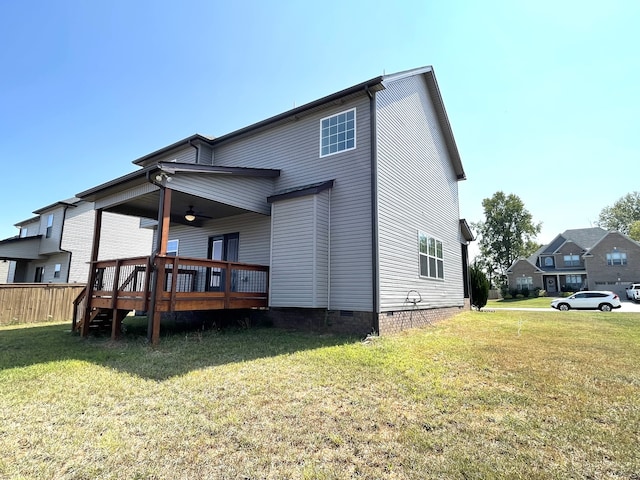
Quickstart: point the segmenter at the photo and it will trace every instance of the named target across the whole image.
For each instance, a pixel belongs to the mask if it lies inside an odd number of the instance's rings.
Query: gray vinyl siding
[[[102,260],[151,255],[153,230],[139,228],[140,222],[139,218],[105,212],[103,212],[100,245],[98,259]],[[68,283],[83,283],[87,281],[90,261],[96,212],[90,202],[82,202],[74,209],[67,212],[62,243],[62,249],[71,253]]]
[[[184,174],[184,175],[175,176],[170,185],[172,189],[223,203],[254,212],[265,214],[270,214],[270,207],[266,200],[273,192],[273,180],[269,178],[243,177],[239,176]]]
[[[213,236],[239,232],[239,245],[238,258],[239,262],[263,265],[269,265],[270,239],[270,217],[253,213],[238,215],[217,220],[204,221],[202,227],[195,227],[184,225],[170,225],[169,240],[179,240],[179,256],[198,258],[207,258],[209,238]],[[153,244],[155,249],[155,236]]]
[[[288,189],[328,180],[335,179],[331,195],[331,223],[330,284],[328,288],[331,293],[330,304],[332,309],[372,311],[371,220],[370,133],[369,98],[363,95],[338,106],[333,105],[325,109],[273,128],[218,145],[215,150],[214,165],[226,166],[281,169],[281,176],[273,180],[275,193]],[[356,149],[320,158],[320,119],[356,107]],[[295,250],[297,246],[289,245]]]
[[[95,209],[105,209],[125,202],[138,196],[158,190],[159,190],[159,187],[151,183],[145,183],[102,198],[95,202]]]
[[[65,207],[59,207],[41,214],[40,219],[39,232],[42,236],[40,244],[40,254],[51,254],[59,251],[65,212]],[[47,224],[49,215],[53,215],[53,222],[50,237],[46,239]]]
[[[276,202],[272,206],[272,241],[270,295],[270,307],[297,307],[328,308],[329,232],[330,191],[326,190],[317,195],[312,195]]]
[[[399,80],[385,85],[386,89],[376,95],[377,122],[379,254],[380,305],[382,312],[409,308],[406,300],[409,290],[416,290],[423,296],[419,308],[461,306],[464,302],[461,250],[459,238],[459,211],[457,179],[451,165],[432,103],[422,76],[418,75]],[[444,280],[420,277],[418,234],[419,230],[443,242]]]
[[[6,243],[4,245],[0,245],[0,251],[3,257],[9,258],[32,259],[39,259],[43,257],[39,254],[41,237],[26,237],[26,238]]]

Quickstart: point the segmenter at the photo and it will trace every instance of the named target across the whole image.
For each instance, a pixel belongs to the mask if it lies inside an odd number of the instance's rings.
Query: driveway
[[[621,299],[621,308],[612,310],[612,312],[619,312],[632,313],[630,312],[640,313],[640,304],[630,300]],[[492,311],[509,310],[532,311],[559,311],[549,307],[547,308],[488,308],[482,309],[487,311],[494,310]],[[592,312],[595,310],[583,310]],[[581,311],[579,310],[570,310],[573,311]]]

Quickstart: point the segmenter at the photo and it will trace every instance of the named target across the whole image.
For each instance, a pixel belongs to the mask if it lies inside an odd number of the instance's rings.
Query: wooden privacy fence
[[[73,316],[74,301],[86,284],[39,284],[0,284],[0,325],[29,323],[47,321],[71,321]]]

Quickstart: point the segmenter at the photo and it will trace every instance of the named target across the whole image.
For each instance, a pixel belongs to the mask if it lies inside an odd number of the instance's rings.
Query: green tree
[[[483,271],[481,266],[475,261],[470,267],[469,271],[470,277],[470,281],[472,306],[480,310],[487,304],[489,289],[490,288],[489,281]]]
[[[629,237],[636,241],[640,241],[640,220],[639,220],[632,222],[629,228]]]
[[[541,223],[534,223],[531,215],[526,209],[521,199],[515,194],[505,195],[503,191],[498,191],[491,198],[487,198],[482,201],[485,217],[484,221],[473,224],[479,239],[478,244],[480,252],[486,264],[494,266],[502,281],[506,279],[506,271],[517,258],[531,255],[541,246],[535,242],[536,235],[540,233]]]
[[[607,206],[601,210],[598,223],[599,226],[608,230],[615,230],[625,234],[629,234],[632,223],[636,221],[640,221],[640,192],[627,193],[628,194],[620,198],[611,206]]]

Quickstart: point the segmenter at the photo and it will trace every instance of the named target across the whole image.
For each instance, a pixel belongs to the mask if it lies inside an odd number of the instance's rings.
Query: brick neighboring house
[[[625,298],[625,287],[634,282],[640,282],[640,243],[617,231],[608,231],[599,227],[567,230],[558,236],[550,243],[542,247],[531,257],[517,259],[507,271],[509,288],[521,290],[526,287],[531,291],[537,288],[546,290],[549,295],[555,295],[564,291],[593,290],[610,290]]]

